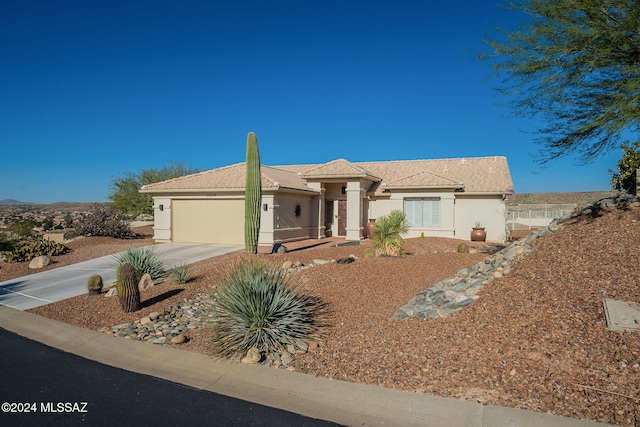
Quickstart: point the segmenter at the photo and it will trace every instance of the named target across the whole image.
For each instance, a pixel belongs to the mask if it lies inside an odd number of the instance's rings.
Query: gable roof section
[[[307,179],[352,178],[362,178],[373,182],[371,190],[378,194],[388,190],[401,189],[436,188],[453,189],[469,193],[512,194],[514,189],[506,158],[502,156],[489,157],[370,162],[350,162],[341,158],[324,164],[291,165],[283,166],[261,166],[263,190],[293,189],[316,193],[307,184]],[[246,169],[244,163],[239,163],[170,180],[143,186],[140,191],[146,193],[159,193],[213,191],[244,191]]]
[[[312,167],[298,174],[303,178],[308,179],[337,178],[357,177],[366,178],[373,181],[379,181],[382,179],[372,175],[364,168],[355,163],[350,162],[344,159],[338,159],[333,161]]]
[[[506,158],[502,156],[491,156],[493,157],[459,158],[424,160],[373,162],[355,163],[368,170],[373,174],[385,178],[376,192],[388,189],[407,187],[432,187],[437,184],[449,182],[448,187],[461,183],[458,187],[467,193],[513,193],[514,189]]]
[[[233,165],[223,167],[143,186],[140,191],[146,193],[186,192],[201,191],[244,191],[246,179],[246,163],[238,163]],[[277,168],[261,165],[262,190],[277,190],[281,188],[286,188],[312,192],[316,192],[308,187],[305,181],[295,173]]]

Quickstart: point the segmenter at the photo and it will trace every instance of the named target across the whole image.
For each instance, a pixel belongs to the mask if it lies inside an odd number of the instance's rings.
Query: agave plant
[[[169,275],[176,283],[180,284],[184,284],[188,282],[191,278],[186,264],[181,264],[176,266],[170,270]]]
[[[407,233],[409,229],[409,224],[404,213],[398,210],[393,210],[389,215],[378,218],[375,224],[375,232],[373,235],[373,242],[377,255],[397,256],[401,255],[404,241],[401,235]]]
[[[155,247],[151,246],[152,247],[134,247],[130,248],[125,251],[115,255],[114,256],[119,265],[126,262],[130,264],[135,270],[139,281],[145,273],[149,274],[154,282],[160,282],[167,278],[169,273],[164,266],[164,261],[156,254]]]
[[[295,346],[316,334],[326,318],[325,304],[317,297],[302,293],[299,287],[291,284],[285,272],[256,262],[248,262],[232,272],[213,294],[213,303],[211,307],[215,351],[225,358],[238,353],[242,354],[253,346],[266,353],[282,350],[290,344]]]

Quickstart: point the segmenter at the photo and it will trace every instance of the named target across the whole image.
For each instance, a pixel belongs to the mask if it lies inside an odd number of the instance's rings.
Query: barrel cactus
[[[116,285],[120,303],[125,313],[126,312],[134,312],[140,310],[140,292],[138,286],[137,272],[130,263],[125,262],[120,265],[117,271],[117,281]]]
[[[102,291],[103,285],[103,281],[101,276],[96,274],[89,277],[88,282],[88,291],[89,295],[99,295]]]
[[[261,179],[260,160],[257,139],[255,133],[251,132],[247,135],[246,156],[246,175],[245,198],[245,249],[247,253],[256,255],[257,251],[260,226],[261,206]]]

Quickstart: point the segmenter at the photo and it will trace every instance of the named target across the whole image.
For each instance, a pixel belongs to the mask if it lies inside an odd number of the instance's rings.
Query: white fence
[[[507,221],[508,225],[511,230],[539,228],[547,226],[555,219],[571,213],[575,210],[577,204],[521,204],[516,206],[507,206]]]

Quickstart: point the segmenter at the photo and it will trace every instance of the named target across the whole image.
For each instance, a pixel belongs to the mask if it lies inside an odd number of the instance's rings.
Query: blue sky
[[[204,1],[36,0],[0,2],[0,197],[39,203],[106,200],[114,177],[175,162],[204,170],[244,161],[246,136],[250,130],[257,133],[262,162],[268,165],[328,162],[337,158],[363,161],[506,155],[517,193],[608,190],[611,170],[623,152],[614,151],[588,166],[580,166],[576,157],[555,161],[542,170],[536,162],[535,122],[513,118],[492,89],[498,81],[485,81],[490,72],[487,64],[472,59],[473,53],[488,50],[482,41],[494,25],[510,26],[519,16],[498,6],[497,0],[423,1]]]

